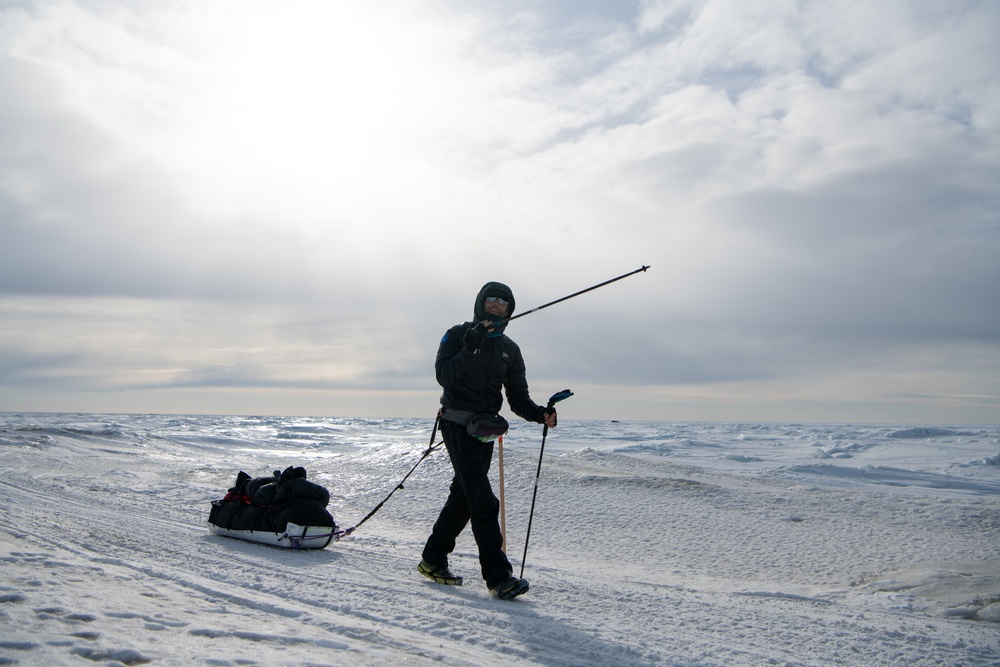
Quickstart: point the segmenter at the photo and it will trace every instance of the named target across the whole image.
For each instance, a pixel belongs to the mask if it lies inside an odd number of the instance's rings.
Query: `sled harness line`
[[[443,440],[438,443],[434,442],[436,437],[441,416],[441,412],[439,411],[434,424],[428,448],[423,452],[420,458],[410,470],[385,498],[360,521],[355,525],[344,530],[334,533],[336,539],[350,535],[377,512],[378,512],[397,490],[404,488],[404,483],[420,464],[426,458],[443,444]]]

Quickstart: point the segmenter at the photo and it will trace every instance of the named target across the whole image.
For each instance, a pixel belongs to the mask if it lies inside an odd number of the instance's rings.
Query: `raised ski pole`
[[[638,273],[645,272],[650,266],[643,266],[638,269],[579,291],[534,308],[497,322],[497,325],[505,323],[538,311],[548,307],[586,293]]]
[[[543,428],[543,433],[541,446],[535,481],[527,531],[521,565],[521,569],[519,578],[523,578],[526,557],[537,493],[545,442],[549,425],[545,424]],[[574,395],[568,388],[553,395],[549,401],[547,407],[552,408],[554,404]]]

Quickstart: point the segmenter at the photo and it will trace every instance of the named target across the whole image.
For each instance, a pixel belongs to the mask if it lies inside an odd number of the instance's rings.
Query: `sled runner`
[[[305,469],[289,467],[284,472],[276,471],[269,477],[253,478],[245,472],[240,472],[234,485],[223,499],[213,501],[208,520],[211,533],[278,547],[296,549],[322,549],[346,533],[338,528],[332,516],[326,508],[329,502],[329,492],[323,487],[307,480]]]
[[[211,532],[220,535],[278,547],[297,549],[322,549],[341,536],[343,532],[327,526],[302,526],[292,523],[287,523],[284,532],[272,532],[253,530],[235,530],[221,527],[214,524],[209,525]]]

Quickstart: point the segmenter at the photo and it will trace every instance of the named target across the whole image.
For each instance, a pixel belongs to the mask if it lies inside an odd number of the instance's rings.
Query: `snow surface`
[[[286,551],[210,534],[206,521],[211,500],[222,497],[241,469],[256,476],[297,464],[332,492],[331,510],[341,527],[352,526],[381,501],[414,465],[429,443],[432,421],[104,415],[5,414],[0,423],[0,664],[321,665],[999,665],[1000,648],[1000,427],[928,427],[848,425],[576,422],[565,416],[546,442],[525,573],[532,590],[513,602],[492,599],[482,584],[471,533],[464,533],[450,564],[467,582],[462,588],[434,585],[415,572],[421,548],[446,494],[451,469],[443,449],[429,456],[378,513],[353,534],[320,551]],[[540,426],[517,422],[504,445],[508,550],[519,571],[541,440]]]

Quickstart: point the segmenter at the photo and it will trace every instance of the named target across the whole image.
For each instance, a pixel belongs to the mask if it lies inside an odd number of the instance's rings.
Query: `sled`
[[[306,479],[306,471],[302,468],[289,467],[284,472],[276,471],[269,477],[252,478],[241,470],[235,484],[224,498],[212,502],[208,520],[210,531],[219,535],[272,546],[295,549],[321,549],[350,531],[340,531],[327,508],[329,494],[326,489]]]
[[[221,527],[210,523],[210,531],[215,534],[272,546],[293,549],[323,549],[344,533],[331,526],[302,526],[289,522],[284,532],[272,532],[257,530],[237,530]]]

